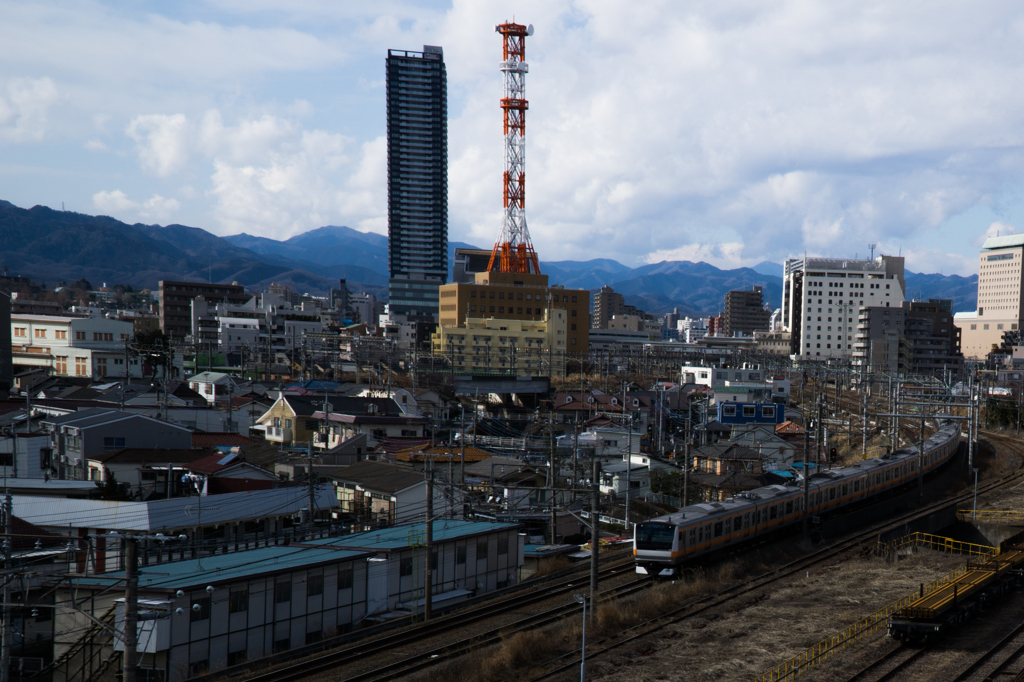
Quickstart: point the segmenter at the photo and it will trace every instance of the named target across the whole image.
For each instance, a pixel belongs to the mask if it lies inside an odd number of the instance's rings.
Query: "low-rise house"
[[[548,504],[549,497],[546,472],[542,472],[518,459],[494,456],[466,466],[466,484],[469,490],[479,493],[481,506],[490,506],[504,511],[525,510],[541,507]]]
[[[205,479],[205,487],[207,495],[215,495],[252,490],[268,490],[279,480],[274,473],[245,461],[237,447],[229,451],[220,450],[207,456],[191,462],[184,466],[188,473]]]
[[[92,408],[42,420],[40,425],[49,435],[54,458],[51,463],[57,468],[59,479],[89,479],[88,460],[94,459],[101,453],[128,448],[159,448],[187,450],[191,448],[191,429],[141,415],[112,409]]]
[[[256,430],[263,430],[267,440],[285,446],[312,443],[319,427],[318,421],[313,414],[323,409],[324,397],[301,396],[293,394],[282,393],[271,406],[256,422]]]
[[[123,448],[115,450],[99,452],[87,459],[89,480],[100,482],[108,481],[112,475],[120,485],[126,486],[134,498],[139,500],[160,499],[181,495],[183,489],[179,480],[187,465],[211,454],[211,450],[197,449],[135,448]],[[168,493],[168,480],[172,487]]]
[[[690,453],[694,469],[691,479],[696,486],[702,488],[705,501],[720,500],[733,496],[735,493],[756,488],[764,484],[761,455],[757,451],[738,443],[723,441],[702,447]]]
[[[796,453],[796,447],[791,443],[775,435],[773,424],[748,424],[735,427],[729,441],[744,445],[758,452],[762,459],[763,469],[768,470],[790,464],[794,461]]]
[[[233,378],[225,373],[208,371],[196,374],[188,379],[189,388],[204,398],[209,405],[214,405],[227,402],[234,394],[238,392],[238,388]]]
[[[409,522],[423,515],[426,506],[427,482],[424,474],[400,466],[370,461],[361,461],[331,475],[337,495],[339,508],[337,515],[338,520],[368,527],[390,526]],[[434,486],[434,513],[440,515],[450,509],[440,486]]]
[[[627,489],[631,499],[650,491],[650,470],[649,466],[623,461],[601,467],[599,488],[602,495],[609,495],[616,499],[625,499]]]
[[[389,399],[363,398],[349,398],[339,399],[346,402],[355,401],[351,406],[341,403],[332,398],[330,402],[330,411],[318,410],[312,414],[313,420],[323,422],[323,435],[313,441],[316,447],[331,449],[358,434],[366,434],[368,447],[375,448],[386,439],[399,438],[420,439],[424,437],[424,428],[429,423],[426,417],[403,413],[396,403]]]
[[[648,425],[653,401],[650,396],[629,392],[625,394],[607,394],[596,392],[557,392],[554,401],[554,410],[558,421],[562,423],[584,423],[597,416],[606,416],[621,422],[624,415],[632,419],[635,431],[646,432]]]

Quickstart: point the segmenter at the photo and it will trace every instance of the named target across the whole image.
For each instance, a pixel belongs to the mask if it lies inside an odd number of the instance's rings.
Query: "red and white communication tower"
[[[493,248],[488,270],[513,273],[540,273],[539,262],[528,233],[525,214],[525,120],[528,103],[525,97],[525,76],[528,72],[528,65],[525,61],[525,38],[533,34],[533,27],[512,23],[505,23],[494,27],[503,37],[503,59],[499,68],[504,74],[504,96],[500,101],[504,119],[505,151],[504,194],[504,214],[502,230]]]

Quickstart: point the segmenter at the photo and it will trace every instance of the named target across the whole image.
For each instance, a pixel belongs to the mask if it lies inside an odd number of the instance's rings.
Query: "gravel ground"
[[[927,582],[946,574],[963,562],[961,558],[923,551],[892,564],[879,559],[855,558],[832,564],[758,594],[754,599],[662,630],[640,645],[601,657],[588,664],[588,677],[597,680],[638,682],[644,680],[749,680],[877,609],[916,590],[921,582]],[[815,679],[810,675],[801,679]]]

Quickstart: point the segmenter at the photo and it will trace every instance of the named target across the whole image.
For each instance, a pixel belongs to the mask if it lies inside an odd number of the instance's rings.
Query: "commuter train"
[[[697,557],[771,533],[801,521],[803,514],[804,493],[803,480],[793,484],[764,486],[722,501],[689,505],[676,512],[635,524],[634,552],[637,574],[674,576],[681,565]],[[812,475],[809,482],[808,506],[811,515],[822,515],[881,494],[916,479],[919,456],[919,448],[915,445],[900,449],[881,458],[864,460],[853,466],[821,471]],[[938,418],[938,429],[924,444],[923,468],[925,475],[944,463],[957,451],[962,431],[958,420]]]

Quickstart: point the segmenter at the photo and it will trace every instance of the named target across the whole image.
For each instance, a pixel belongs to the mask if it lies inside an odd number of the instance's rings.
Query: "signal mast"
[[[499,68],[504,74],[504,96],[500,101],[504,119],[505,160],[503,202],[504,209],[502,230],[493,248],[487,271],[540,274],[539,262],[528,233],[525,214],[525,120],[528,103],[525,97],[525,77],[529,67],[525,60],[525,38],[534,32],[532,24],[528,26],[508,22],[496,26],[495,31],[503,35],[503,59]]]

